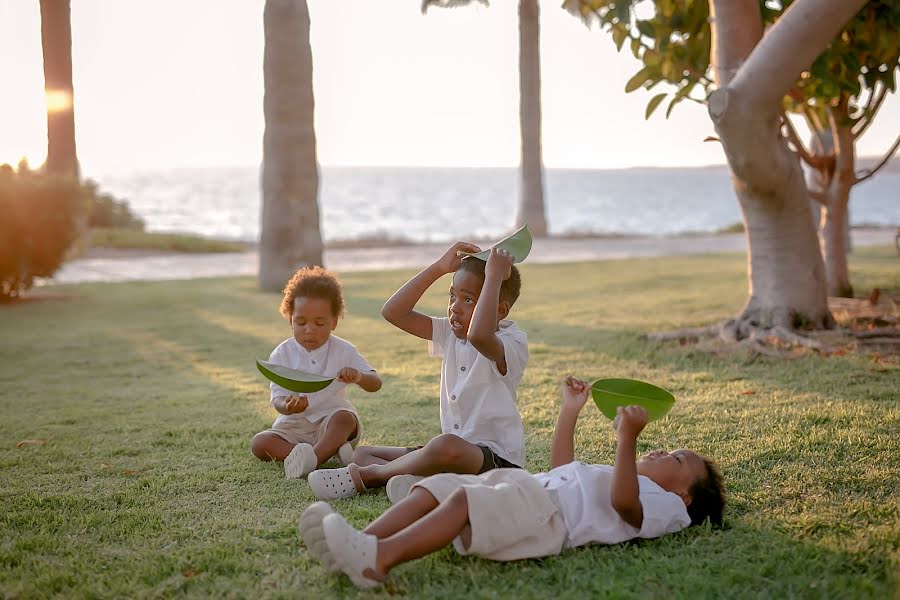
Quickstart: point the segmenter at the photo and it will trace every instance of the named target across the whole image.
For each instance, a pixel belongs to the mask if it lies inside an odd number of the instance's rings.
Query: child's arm
[[[507,371],[503,344],[496,334],[497,326],[498,309],[500,305],[499,295],[502,282],[510,276],[513,257],[508,251],[492,249],[485,267],[485,280],[474,311],[467,337],[468,341],[484,356],[496,364],[500,373],[505,375]],[[507,313],[510,306],[505,306]]]
[[[634,527],[640,529],[643,523],[643,511],[639,496],[639,488],[635,458],[637,438],[647,422],[647,412],[639,406],[618,407],[617,416],[614,424],[617,434],[617,444],[611,492],[611,502],[613,507],[623,520]]]
[[[344,383],[351,383],[356,384],[367,392],[376,392],[382,387],[382,380],[376,371],[361,372],[355,368],[351,367],[345,367],[337,374],[337,379]]]
[[[551,469],[574,461],[574,432],[578,416],[586,402],[590,389],[589,383],[568,375],[561,388],[562,404],[552,442],[551,453]]]
[[[432,340],[432,325],[431,318],[414,310],[416,304],[431,285],[445,274],[454,272],[458,269],[462,258],[457,255],[457,251],[470,252],[477,252],[481,250],[471,243],[457,242],[437,261],[423,270],[405,284],[387,300],[382,309],[382,316],[390,323],[405,331],[423,339]]]

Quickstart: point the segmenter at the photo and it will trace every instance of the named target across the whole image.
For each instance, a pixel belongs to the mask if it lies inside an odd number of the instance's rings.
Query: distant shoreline
[[[733,235],[742,231],[724,227],[723,230],[710,232],[699,231],[657,235],[620,233],[574,233],[550,235],[545,239],[553,241],[617,241],[626,243],[630,240],[641,242],[653,240],[673,240]],[[452,241],[417,241],[406,238],[400,238],[375,236],[365,238],[324,241],[324,250],[384,250],[416,247],[449,245]],[[157,256],[192,254],[204,254],[199,252],[142,248],[122,248],[93,246],[80,258],[89,259],[130,259]],[[861,232],[888,232],[900,229],[900,225],[881,225],[861,224],[850,229]],[[258,251],[258,242],[222,240],[245,248],[242,252],[230,252],[233,254]],[[492,244],[495,240],[468,238],[462,238],[484,247]],[[229,252],[207,252],[211,254],[228,254]],[[211,241],[216,238],[204,238]]]

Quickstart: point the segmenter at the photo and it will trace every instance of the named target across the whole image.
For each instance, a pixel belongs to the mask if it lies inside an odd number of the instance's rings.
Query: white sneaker
[[[322,521],[322,525],[327,545],[338,566],[351,580],[356,586],[366,589],[380,586],[382,582],[362,575],[366,569],[376,570],[377,538],[373,535],[361,532],[349,525],[343,517],[335,512],[326,516]]]
[[[332,500],[348,498],[357,495],[358,492],[350,474],[349,467],[343,467],[338,469],[319,469],[309,474],[308,481],[310,487],[317,499],[322,500]]]
[[[312,445],[305,443],[300,443],[295,446],[284,460],[284,466],[285,478],[290,479],[296,479],[306,476],[318,466],[318,460]]]
[[[304,511],[299,520],[298,527],[300,536],[311,555],[330,571],[338,571],[339,568],[326,543],[322,523],[323,519],[334,512],[328,504],[320,501],[312,504]]]
[[[411,487],[426,477],[407,474],[404,475],[398,475],[390,478],[387,483],[386,488],[387,497],[392,504],[396,504],[408,496]]]
[[[338,453],[334,457],[337,461],[342,466],[346,467],[353,462],[353,458],[354,450],[352,446],[348,441],[339,448]]]

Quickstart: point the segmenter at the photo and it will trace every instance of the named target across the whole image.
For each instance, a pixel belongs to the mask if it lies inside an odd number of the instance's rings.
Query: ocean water
[[[517,169],[325,167],[320,170],[320,216],[324,239],[332,241],[397,238],[420,242],[443,242],[458,239],[495,237],[511,230],[515,217],[518,180]],[[640,168],[619,170],[574,170],[548,169],[545,173],[545,202],[551,234],[629,234],[660,235],[713,231],[740,221],[740,212],[725,166],[689,169]],[[217,238],[247,241],[258,240],[261,199],[258,168],[248,167],[153,171],[96,178],[102,190],[128,201],[135,212],[145,219],[149,231],[194,233]],[[852,224],[900,225],[900,171],[885,171],[854,188],[850,206]]]

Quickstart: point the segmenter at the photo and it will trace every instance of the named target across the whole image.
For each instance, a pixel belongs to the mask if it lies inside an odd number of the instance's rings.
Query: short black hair
[[[512,264],[510,275],[507,279],[502,282],[498,298],[502,301],[507,301],[511,307],[519,297],[521,288],[521,276],[516,266]],[[478,275],[484,282],[486,261],[473,257],[466,257],[461,261],[459,269]]]
[[[723,517],[726,501],[723,478],[716,464],[709,459],[701,456],[706,468],[706,476],[694,482],[688,491],[691,497],[691,503],[687,508],[692,526],[701,524],[708,518],[712,525],[719,526],[723,525]]]

